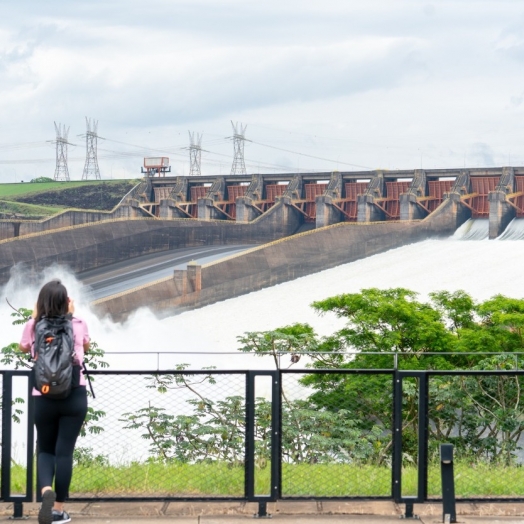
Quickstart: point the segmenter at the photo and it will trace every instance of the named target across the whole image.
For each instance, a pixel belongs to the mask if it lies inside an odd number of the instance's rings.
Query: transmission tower
[[[244,158],[244,142],[247,140],[244,135],[247,125],[242,126],[242,124],[235,124],[231,121],[234,133],[233,137],[229,137],[234,141],[234,157],[231,171],[231,175],[241,175],[246,174],[246,170]]]
[[[81,136],[85,136],[86,140],[86,159],[82,177],[82,180],[86,180],[93,178],[97,180],[101,179],[97,156],[97,145],[98,137],[97,133],[98,121],[91,120],[86,117],[87,130],[85,135],[79,135]]]
[[[202,149],[201,147],[202,135],[196,134],[196,140],[195,137],[195,133],[189,132],[190,144],[189,150],[190,154],[190,167],[189,176],[201,176],[201,155]]]
[[[54,122],[57,137],[55,142],[56,146],[56,165],[54,177],[54,180],[59,181],[68,181],[70,180],[67,162],[68,144],[69,146],[68,138],[69,128],[55,122]]]

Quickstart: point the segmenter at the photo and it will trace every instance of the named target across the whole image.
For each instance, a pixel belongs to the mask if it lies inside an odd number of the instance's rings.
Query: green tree
[[[518,356],[487,356],[488,352],[519,352],[523,349],[524,300],[512,299],[499,295],[478,304],[465,291],[431,293],[428,302],[419,302],[416,293],[403,288],[383,290],[372,288],[357,293],[340,295],[313,303],[312,307],[320,314],[333,314],[346,320],[345,327],[326,337],[318,337],[308,324],[298,324],[267,332],[249,333],[240,338],[240,350],[273,355],[277,364],[283,342],[297,355],[308,353],[312,369],[392,369],[396,360],[398,369],[515,369],[518,365]],[[488,460],[514,461],[518,441],[522,433],[520,421],[524,415],[519,402],[522,380],[519,376],[501,377],[432,377],[430,382],[431,418],[430,430],[433,443],[444,440],[454,440],[460,453],[484,457]],[[390,434],[392,414],[392,376],[387,374],[309,373],[300,382],[315,391],[307,399],[316,411],[343,412],[354,421],[364,435],[374,428],[382,428],[384,435]],[[408,454],[417,448],[418,392],[415,379],[404,380],[403,399],[403,423],[404,449]],[[385,458],[392,443],[391,439],[379,453]]]

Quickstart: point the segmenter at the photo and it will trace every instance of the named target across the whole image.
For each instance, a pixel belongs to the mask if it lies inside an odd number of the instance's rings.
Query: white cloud
[[[232,156],[230,119],[248,124],[247,138],[297,153],[285,153],[253,144],[245,150],[250,166],[280,165],[325,170],[355,164],[372,167],[411,168],[424,167],[453,167],[469,156],[477,162],[505,163],[510,149],[515,162],[524,160],[518,146],[524,73],[517,65],[524,55],[521,23],[524,10],[518,3],[501,0],[422,2],[410,0],[334,1],[212,1],[152,0],[144,4],[133,0],[94,1],[90,2],[21,2],[0,6],[0,182],[28,176],[53,174],[53,147],[8,149],[4,144],[43,143],[54,138],[53,120],[68,125],[78,147],[70,150],[72,176],[79,179],[83,164],[83,144],[77,136],[85,131],[84,116],[99,119],[99,135],[121,142],[144,146],[144,150],[108,141],[99,147],[135,157],[100,151],[100,164],[105,176],[139,175],[141,156],[160,148],[169,151],[175,174],[188,173],[187,130],[204,133],[204,148],[220,155],[203,154],[203,166],[205,173],[229,172]],[[9,161],[36,160],[47,157],[47,163],[5,164]],[[301,157],[298,153],[333,159],[332,163]],[[490,155],[479,154],[476,144],[484,144]]]

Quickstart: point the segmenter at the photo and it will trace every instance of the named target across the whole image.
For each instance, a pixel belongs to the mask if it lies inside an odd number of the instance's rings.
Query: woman
[[[33,393],[35,405],[35,424],[37,432],[39,485],[42,493],[42,503],[38,517],[38,524],[66,523],[72,520],[64,508],[64,502],[68,495],[72,475],[73,455],[74,447],[87,413],[87,397],[85,377],[80,373],[79,385],[73,388],[68,398],[58,400],[44,397],[34,388]],[[61,317],[74,314],[74,302],[69,299],[65,286],[58,280],[54,280],[44,285],[40,291],[32,318],[25,324],[19,350],[27,353],[32,350],[35,338],[35,326],[44,317]],[[86,323],[78,318],[72,316],[75,356],[75,364],[83,365],[84,354],[89,348],[89,336]]]

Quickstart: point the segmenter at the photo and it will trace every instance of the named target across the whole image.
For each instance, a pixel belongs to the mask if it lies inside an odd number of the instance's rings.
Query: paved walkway
[[[139,502],[129,503],[116,502],[112,503],[71,503],[66,506],[75,524],[123,524],[127,522],[146,524],[161,524],[165,522],[174,522],[182,524],[240,524],[244,522],[257,522],[253,517],[258,510],[258,504],[221,502],[204,503],[198,502],[181,502],[161,503]],[[273,521],[285,524],[311,524],[315,523],[336,524],[348,523],[363,524],[389,524],[398,523],[405,510],[404,505],[400,506],[388,501],[350,501],[281,501],[267,504],[267,511]],[[457,522],[464,524],[524,524],[524,504],[519,503],[495,504],[457,504]],[[402,520],[402,522],[418,522],[425,524],[443,522],[442,504],[421,504],[414,507],[414,513],[418,515],[418,520]],[[24,515],[29,517],[28,522],[36,522],[39,505],[35,503],[24,503]],[[0,522],[13,515],[13,505],[6,503],[0,503]],[[269,520],[260,518],[259,522]]]
[[[117,517],[98,519],[72,516],[72,524],[122,524],[126,523],[157,524],[164,522],[175,522],[179,524],[238,524],[250,522],[254,522],[254,519],[246,517],[232,516],[170,517],[147,518],[133,517]],[[358,516],[348,515],[346,516],[325,516],[321,517],[315,516],[280,516],[269,519],[264,519],[264,521],[286,524],[312,524],[316,523],[335,524],[398,524],[402,522],[410,522],[424,524],[444,522],[434,517],[422,517],[418,520],[401,520],[397,517],[372,516]],[[502,518],[484,517],[458,517],[457,522],[463,524],[522,524],[524,517],[517,519],[509,517]],[[36,521],[36,517],[27,522]]]

